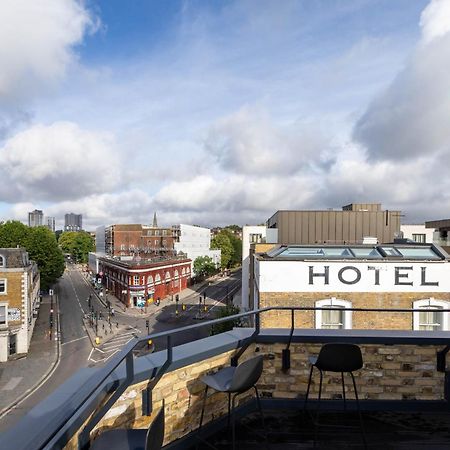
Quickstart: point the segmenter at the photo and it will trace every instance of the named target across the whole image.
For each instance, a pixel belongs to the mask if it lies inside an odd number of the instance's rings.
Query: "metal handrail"
[[[155,376],[153,378],[159,380],[167,370],[171,363],[172,357],[172,345],[170,336],[192,330],[198,329],[204,327],[248,317],[255,316],[255,332],[247,339],[243,346],[247,348],[251,343],[255,341],[260,332],[260,315],[265,312],[278,310],[291,312],[291,326],[287,350],[292,339],[294,328],[294,317],[295,311],[300,311],[333,310],[342,311],[342,307],[287,307],[278,306],[276,307],[268,307],[241,313],[205,322],[148,335],[142,338],[138,338],[126,345],[122,351],[116,356],[111,359],[95,376],[98,380],[94,387],[85,394],[79,405],[79,409],[83,407],[94,394],[100,392],[103,385],[125,359],[127,376],[124,382],[115,389],[121,391],[128,386],[132,378],[131,373],[133,369],[133,358],[129,356],[136,348],[140,344],[150,339],[155,339],[164,337],[168,337],[167,359]],[[436,312],[436,308],[395,308],[391,309],[375,308],[355,308],[345,308],[346,311],[377,312],[389,313],[396,312],[402,313],[427,312]],[[83,431],[91,430],[100,420],[109,408],[104,408],[110,404],[108,402],[93,415],[91,420],[86,425]],[[43,442],[40,448],[44,447],[50,443],[55,441],[63,428],[65,423],[63,423],[56,431]],[[81,432],[79,436],[83,436],[80,448],[84,448],[87,444],[85,439],[86,433]],[[233,364],[237,364],[237,360],[243,352],[239,351],[233,358]],[[151,379],[148,386],[153,389],[157,383],[151,383]],[[450,312],[450,309],[439,309],[438,312]]]

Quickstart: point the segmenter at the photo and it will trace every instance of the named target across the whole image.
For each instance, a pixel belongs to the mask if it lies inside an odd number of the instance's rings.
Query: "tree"
[[[230,264],[234,251],[234,249],[228,234],[222,230],[221,232],[214,237],[211,241],[211,249],[221,249],[221,268],[224,269],[228,268]]]
[[[227,234],[230,240],[231,244],[233,248],[233,254],[231,258],[230,265],[232,267],[236,266],[240,266],[242,262],[242,240],[238,237],[236,235],[231,227],[237,227],[236,225],[234,226],[227,227],[222,231]]]
[[[44,226],[31,228],[25,246],[31,259],[36,262],[40,271],[40,277],[41,287],[46,290],[63,274],[65,265],[64,262],[64,257],[61,251],[58,247],[54,233]]]
[[[219,334],[231,330],[235,327],[241,326],[241,319],[234,319],[229,321],[228,321],[213,325],[212,324],[211,331],[211,335]],[[239,314],[240,310],[239,307],[233,304],[231,304],[219,309],[216,319],[217,319],[234,315]]]
[[[64,273],[64,260],[63,255],[57,244],[55,236],[48,228],[42,226],[30,228],[18,221],[8,221],[0,225],[0,247],[7,248],[22,247],[26,249],[29,255],[30,259],[36,262],[40,271],[41,287],[47,289]]]
[[[62,233],[60,237],[58,242],[61,248],[64,253],[69,253],[74,260],[78,262],[85,263],[88,261],[88,253],[94,250],[94,246],[93,239],[90,234],[84,231],[78,232],[66,232]]]
[[[206,256],[198,256],[194,261],[193,265],[194,271],[196,275],[202,277],[206,277],[212,275],[215,271],[215,266],[213,261],[210,257]]]

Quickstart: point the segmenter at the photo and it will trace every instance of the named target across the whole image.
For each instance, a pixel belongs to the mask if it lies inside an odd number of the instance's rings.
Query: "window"
[[[316,328],[321,329],[352,329],[352,311],[346,311],[347,308],[351,308],[351,302],[334,298],[317,301],[315,305],[318,308],[340,308],[337,310],[316,310],[315,314]]]
[[[0,295],[6,295],[7,293],[7,280],[5,279],[0,279]]]
[[[159,283],[161,282],[161,278],[159,274],[156,274],[155,277],[155,284]]]
[[[419,243],[426,243],[426,234],[414,234],[413,232],[412,236],[412,240]]]
[[[185,268],[182,268],[182,276],[184,277],[186,275],[186,271]]]
[[[4,257],[0,255],[0,267],[4,267],[5,265],[5,259]]]
[[[446,331],[449,329],[448,322],[448,314],[450,313],[440,311],[443,309],[450,309],[450,302],[437,300],[431,298],[413,302],[413,309],[425,309],[429,311],[413,312],[413,329],[416,330],[428,331],[441,330]]]
[[[0,303],[0,325],[7,325],[7,315],[8,317],[7,310],[7,305],[3,304],[2,306]]]
[[[148,285],[154,284],[153,283],[153,279],[152,275],[148,275],[147,281]]]
[[[170,273],[168,272],[167,271],[165,275],[165,279],[166,281],[170,280],[171,276],[170,278]]]
[[[139,275],[135,275],[134,277],[133,284],[135,285],[139,285]]]
[[[261,243],[263,239],[262,234],[252,233],[250,234],[249,235],[249,242],[252,243]]]
[[[179,274],[178,270],[175,270],[174,275],[175,279],[178,279],[179,278]]]

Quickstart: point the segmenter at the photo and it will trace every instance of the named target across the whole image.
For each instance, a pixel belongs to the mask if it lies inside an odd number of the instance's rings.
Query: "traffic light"
[[[206,289],[203,294],[204,302],[206,299]]]
[[[179,296],[177,293],[175,296],[175,301],[178,302],[179,300]]]
[[[149,321],[147,318],[146,323],[146,327],[149,328]]]

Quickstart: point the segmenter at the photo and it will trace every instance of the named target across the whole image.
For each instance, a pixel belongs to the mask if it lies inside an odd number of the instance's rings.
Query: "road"
[[[0,428],[4,430],[13,425],[34,406],[48,396],[60,385],[81,368],[103,364],[128,342],[138,336],[143,336],[185,326],[214,318],[218,307],[224,305],[228,297],[231,302],[231,295],[240,289],[240,273],[213,282],[207,287],[186,297],[178,304],[174,301],[168,300],[162,301],[155,314],[148,316],[131,316],[117,312],[114,318],[116,322],[118,333],[97,349],[93,349],[83,323],[83,317],[89,313],[89,295],[93,293],[92,288],[76,266],[69,265],[67,269],[54,288],[56,304],[60,323],[60,360],[53,373],[35,392],[1,419]],[[208,336],[211,330],[207,327],[174,335],[172,341],[173,345],[178,345]],[[103,311],[103,317],[107,317],[107,309],[95,295],[91,295],[91,305],[95,311]],[[155,340],[152,350],[161,350],[166,348],[166,339]],[[148,351],[145,344],[138,353],[142,354]],[[206,301],[199,302],[200,296],[203,297],[206,290]]]

